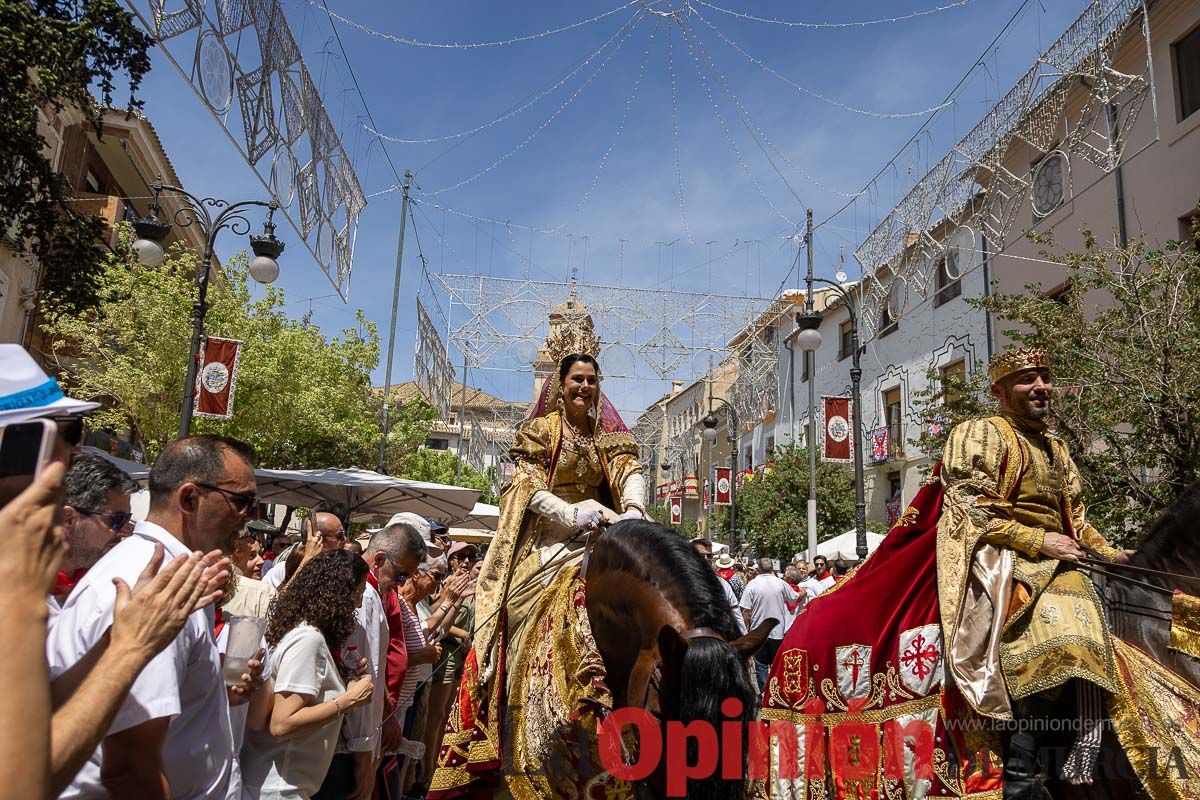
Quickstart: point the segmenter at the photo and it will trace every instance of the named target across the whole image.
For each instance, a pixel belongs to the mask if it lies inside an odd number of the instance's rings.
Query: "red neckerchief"
[[[219,637],[225,623],[224,623],[222,610],[219,606],[215,611],[214,639]]]
[[[374,574],[373,570],[369,569],[367,575],[367,580],[374,589],[378,590],[379,584],[377,579]]]
[[[269,561],[273,561],[276,557],[276,556],[273,550],[268,550],[262,554],[263,559]]]
[[[61,570],[57,574],[54,585],[51,593],[57,598],[65,599],[87,572],[87,568],[80,568],[75,570],[69,575]]]

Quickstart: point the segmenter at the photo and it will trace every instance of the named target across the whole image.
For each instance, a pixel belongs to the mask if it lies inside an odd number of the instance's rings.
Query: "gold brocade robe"
[[[630,476],[642,474],[635,437],[627,431],[597,432],[594,437],[567,437],[558,411],[524,422],[509,453],[515,464],[513,475],[502,491],[497,531],[484,559],[477,584],[473,656],[480,669],[478,680],[463,686],[458,703],[469,702],[474,720],[470,729],[457,730],[458,716],[453,713],[432,789],[457,789],[472,781],[470,764],[498,763],[510,743],[501,741],[505,688],[512,688],[512,676],[519,675],[530,620],[556,575],[569,564],[578,564],[588,539],[550,523],[530,509],[530,502],[537,491],[548,491],[570,504],[593,499],[618,512],[623,511],[622,490]],[[450,763],[455,753],[464,758],[462,763]]]
[[[945,445],[940,476],[947,493],[938,530],[939,594],[950,667],[966,698],[981,713],[1002,717],[1012,714],[1008,697],[1021,698],[1056,687],[1074,677],[1090,681],[1110,692],[1115,691],[1113,647],[1097,591],[1086,574],[1070,563],[1039,555],[1047,531],[1071,536],[1108,559],[1118,554],[1086,520],[1081,498],[1083,482],[1064,441],[1034,422],[1008,415],[969,421],[955,427]]]

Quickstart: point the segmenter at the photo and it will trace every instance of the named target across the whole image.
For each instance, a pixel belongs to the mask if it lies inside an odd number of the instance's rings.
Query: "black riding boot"
[[[1012,734],[1007,740],[1004,779],[1004,800],[1042,800],[1049,797],[1039,774],[1038,751],[1038,742],[1034,735],[1028,732],[1021,731]]]

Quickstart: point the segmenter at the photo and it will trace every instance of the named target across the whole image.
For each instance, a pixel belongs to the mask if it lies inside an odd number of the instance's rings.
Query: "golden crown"
[[[580,353],[598,357],[601,347],[600,341],[594,330],[589,314],[583,313],[576,315],[566,316],[564,320],[556,325],[545,341],[545,351],[556,366],[568,355]]]
[[[989,380],[993,384],[1014,373],[1029,369],[1050,368],[1050,361],[1047,352],[1041,348],[1020,348],[996,355],[991,359],[988,369]]]

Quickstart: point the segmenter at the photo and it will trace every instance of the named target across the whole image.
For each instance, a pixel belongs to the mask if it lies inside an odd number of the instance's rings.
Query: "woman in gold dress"
[[[518,431],[510,454],[515,464],[514,474],[502,491],[498,529],[483,563],[476,594],[476,627],[457,706],[450,720],[431,797],[488,796],[498,775],[503,745],[500,738],[508,692],[525,656],[531,616],[543,593],[563,568],[581,563],[589,540],[611,520],[644,517],[645,483],[636,441],[600,390],[600,366],[592,355],[577,352],[560,360],[556,374],[550,376],[532,413]]]

